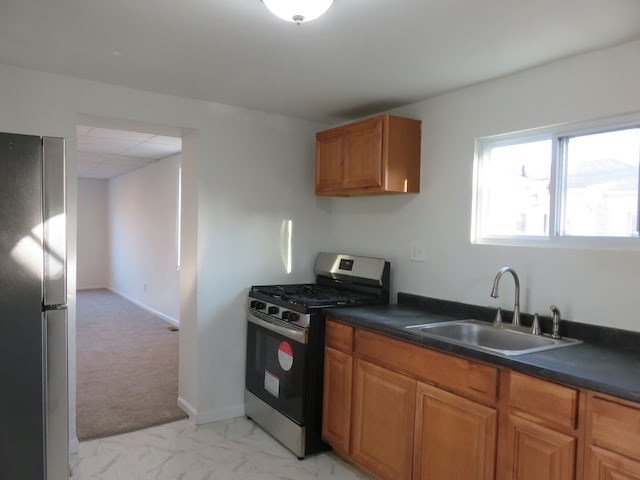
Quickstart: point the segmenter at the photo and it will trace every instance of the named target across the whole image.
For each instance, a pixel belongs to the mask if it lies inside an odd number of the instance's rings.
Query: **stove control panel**
[[[282,307],[266,302],[249,298],[249,309],[250,309],[286,322],[294,324],[304,328],[309,326],[311,315],[292,311],[287,309],[286,307]]]

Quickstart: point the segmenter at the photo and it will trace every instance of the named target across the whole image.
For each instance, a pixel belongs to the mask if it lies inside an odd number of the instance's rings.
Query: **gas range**
[[[389,263],[382,259],[320,252],[317,256],[314,271],[316,278],[316,284],[267,285],[250,287],[248,303],[249,309],[259,314],[303,328],[308,328],[313,314],[328,307],[366,305],[388,303],[389,293]]]
[[[330,448],[321,440],[325,326],[324,309],[341,306],[352,306],[389,303],[390,264],[382,259],[320,252],[317,256],[314,267],[316,284],[253,286],[249,292],[247,316],[247,343],[245,405],[246,414],[300,458]]]

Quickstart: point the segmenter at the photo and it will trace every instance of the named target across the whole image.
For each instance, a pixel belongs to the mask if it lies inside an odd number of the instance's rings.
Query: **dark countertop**
[[[399,304],[362,307],[333,308],[325,310],[325,314],[338,320],[442,351],[464,356],[512,369],[512,370],[611,395],[627,400],[640,402],[640,351],[637,347],[640,333],[594,327],[562,321],[561,334],[567,330],[572,332],[571,337],[581,339],[585,343],[545,351],[514,356],[506,356],[485,352],[414,334],[404,328],[408,325],[423,324],[469,318],[487,320],[488,308],[399,294]],[[549,319],[543,319],[543,331],[549,331],[546,327]],[[511,315],[507,311],[503,319],[507,322]],[[522,323],[526,325],[531,316],[525,316]],[[606,343],[597,343],[598,338]]]

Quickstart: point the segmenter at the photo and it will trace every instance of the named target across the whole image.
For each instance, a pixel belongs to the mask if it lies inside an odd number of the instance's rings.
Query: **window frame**
[[[628,114],[585,122],[568,123],[477,138],[474,147],[471,224],[470,239],[472,244],[483,245],[610,249],[619,250],[640,250],[640,237],[592,236],[566,235],[562,232],[566,203],[562,200],[566,193],[564,186],[566,175],[566,150],[568,143],[563,138],[602,133],[631,128],[640,128],[640,111]],[[481,217],[484,199],[481,182],[483,173],[483,165],[490,149],[496,147],[536,141],[551,140],[552,144],[551,153],[549,190],[549,219],[548,234],[536,236],[530,235],[481,235]],[[639,186],[638,195],[638,211],[640,217],[640,167],[638,177]],[[565,149],[564,155],[560,150]]]

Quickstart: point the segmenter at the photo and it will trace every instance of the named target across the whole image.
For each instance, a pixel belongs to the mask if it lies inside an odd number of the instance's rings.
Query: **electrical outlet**
[[[423,241],[411,241],[410,258],[411,261],[420,262],[424,262],[426,259],[426,247]]]

